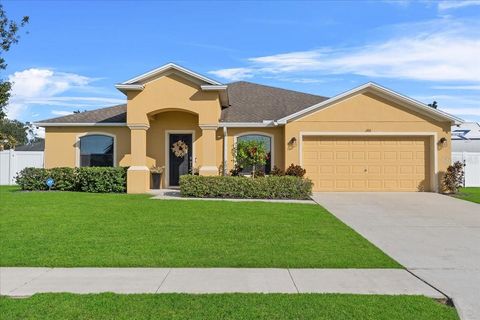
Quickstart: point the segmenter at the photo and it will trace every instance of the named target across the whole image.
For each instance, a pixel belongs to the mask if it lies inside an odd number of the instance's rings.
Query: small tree
[[[9,19],[7,16],[2,4],[0,4],[0,70],[6,70],[7,65],[3,57],[5,53],[9,51],[11,45],[18,43],[19,37],[18,33],[20,28],[25,26],[29,21],[29,17],[25,16],[18,22]],[[3,79],[0,79],[0,120],[6,117],[5,109],[8,104],[10,96],[10,92],[12,87],[12,83]]]
[[[0,145],[2,145],[2,149],[9,149],[14,147],[17,145],[22,145],[28,143],[27,134],[27,128],[26,124],[17,120],[11,120],[7,118],[3,118],[5,119],[0,119]]]
[[[459,189],[463,186],[464,172],[464,166],[462,162],[458,161],[451,165],[449,166],[443,178],[443,185],[446,191],[449,192],[453,193],[457,193]]]
[[[244,168],[252,166],[252,177],[255,177],[256,168],[260,165],[265,165],[268,157],[265,145],[262,141],[251,140],[249,141],[238,141],[233,151],[236,163],[236,167],[237,166]]]

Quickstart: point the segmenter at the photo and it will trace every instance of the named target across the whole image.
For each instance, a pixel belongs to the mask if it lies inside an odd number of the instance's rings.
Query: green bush
[[[65,167],[58,167],[54,168],[48,170],[49,175],[55,182],[51,189],[53,190],[66,191],[76,191],[76,176],[73,168]]]
[[[48,178],[54,179],[54,184],[50,190],[67,191],[76,191],[104,193],[109,192],[126,192],[126,168],[120,167],[92,167],[72,168],[60,167],[51,169],[35,168],[24,168],[16,177],[16,183],[20,186],[22,190],[36,191],[49,190],[45,183]]]
[[[312,182],[308,179],[290,176],[271,176],[254,178],[230,176],[199,176],[185,175],[180,177],[180,187],[181,195],[185,197],[210,198],[242,198],[265,199],[308,199],[311,194],[312,188]]]
[[[457,160],[454,164],[449,166],[442,180],[444,191],[451,193],[457,193],[462,186],[463,188],[464,172],[464,164]]]
[[[98,193],[120,193],[126,191],[126,168],[120,167],[82,167],[76,169],[77,185],[78,191]]]
[[[31,191],[36,190],[47,190],[48,188],[45,182],[51,174],[47,170],[42,168],[38,168],[28,167],[19,172],[15,179],[16,179],[16,183],[20,186],[22,190],[27,190]]]
[[[302,177],[306,174],[306,170],[299,165],[295,165],[292,163],[287,169],[285,172],[286,175],[291,176]]]
[[[285,176],[285,172],[284,170],[280,168],[275,165],[272,170],[271,169],[270,175],[275,176]]]

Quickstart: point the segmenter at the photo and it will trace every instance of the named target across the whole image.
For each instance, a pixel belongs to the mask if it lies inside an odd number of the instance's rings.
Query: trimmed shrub
[[[286,176],[272,176],[253,178],[229,176],[200,176],[184,175],[180,177],[180,189],[182,197],[213,198],[242,198],[265,199],[308,199],[311,194],[312,188],[312,182],[308,179],[303,179],[298,177]]]
[[[45,182],[50,176],[50,172],[48,170],[41,168],[37,168],[29,167],[25,168],[18,173],[15,179],[17,184],[21,187],[22,190],[27,190],[31,191],[36,190],[47,190],[48,188]]]
[[[452,193],[457,193],[459,189],[463,186],[464,174],[464,166],[462,162],[456,161],[454,164],[449,166],[443,178],[443,184],[445,191]]]
[[[77,185],[77,191],[99,193],[121,193],[126,191],[126,168],[122,167],[82,167],[76,169]]]
[[[126,192],[126,168],[120,167],[92,167],[72,168],[60,167],[51,169],[35,168],[25,168],[16,176],[16,183],[20,186],[22,190],[36,191],[49,190],[45,183],[47,179],[51,177],[55,182],[51,189],[61,191],[77,191],[102,193],[111,192]]]
[[[291,176],[302,177],[306,174],[306,170],[299,165],[295,165],[292,163],[287,169],[285,172],[286,175]]]
[[[241,166],[237,165],[236,164],[234,168],[230,170],[230,175],[233,176],[240,176],[240,174],[243,169]]]
[[[55,182],[51,189],[53,190],[66,191],[76,191],[76,182],[75,169],[67,167],[58,167],[54,168],[48,170],[49,175]],[[48,189],[48,187],[45,188]]]
[[[275,165],[271,171],[270,174],[272,176],[285,176],[285,172],[284,170],[280,168]]]

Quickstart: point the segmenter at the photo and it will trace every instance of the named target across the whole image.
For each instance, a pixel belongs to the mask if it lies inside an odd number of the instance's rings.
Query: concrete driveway
[[[377,246],[419,277],[452,298],[462,319],[480,320],[480,205],[465,201],[433,193],[315,193],[313,199]]]

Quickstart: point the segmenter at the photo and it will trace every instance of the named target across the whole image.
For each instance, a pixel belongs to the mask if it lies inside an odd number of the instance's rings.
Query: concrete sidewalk
[[[186,200],[209,201],[218,201],[241,202],[259,202],[282,203],[290,203],[309,204],[316,205],[316,202],[310,199],[308,200],[282,199],[254,199],[232,198],[204,198],[182,197],[179,190],[180,189],[159,189],[157,190],[152,190],[148,193],[153,197],[150,199],[159,200]]]
[[[11,268],[0,268],[0,294],[12,296],[29,296],[36,293],[55,292],[88,293],[113,292],[118,293],[242,293],[344,293],[359,294],[422,295],[438,299],[445,299],[443,295],[403,269],[300,269],[194,268]]]

